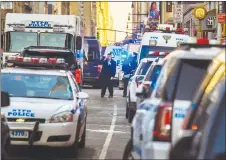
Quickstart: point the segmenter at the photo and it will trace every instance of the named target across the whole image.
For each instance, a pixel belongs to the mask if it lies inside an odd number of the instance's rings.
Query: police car
[[[86,101],[88,94],[80,91],[72,73],[67,70],[68,67],[63,58],[37,58],[17,56],[9,56],[7,63],[8,67],[4,68],[1,75],[2,83],[2,90],[8,92],[10,96],[11,103],[9,107],[0,109],[4,113],[7,119],[10,130],[11,145],[29,145],[38,146],[61,147],[65,147],[73,157],[78,147],[85,147],[87,110]]]
[[[198,86],[201,82],[213,57],[217,55],[222,50],[223,46],[219,47],[215,47],[214,45],[209,45],[209,43],[216,44],[217,42],[213,40],[210,41],[205,39],[201,39],[195,40],[191,38],[190,43],[194,43],[170,53],[164,60],[164,64],[156,84],[156,86],[150,98],[144,101],[138,106],[139,110],[138,109],[132,123],[132,143],[132,156],[136,159],[165,159],[168,157],[170,146],[179,138],[177,133],[178,133],[183,121],[184,117],[191,102],[192,95],[194,94]]]

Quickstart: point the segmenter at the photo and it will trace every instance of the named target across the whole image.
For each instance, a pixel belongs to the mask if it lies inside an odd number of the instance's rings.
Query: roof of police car
[[[67,71],[65,70],[50,69],[46,68],[48,69],[33,68],[17,67],[13,68],[15,67],[8,67],[1,70],[2,73],[15,73],[30,74],[45,75],[51,75],[62,76],[66,76],[67,74],[66,75]]]
[[[189,50],[178,49],[170,53],[169,55],[164,58],[166,59],[170,59],[168,58],[175,57],[181,59],[205,59],[207,60],[212,59],[223,50],[222,48],[208,47],[204,48],[192,48]]]

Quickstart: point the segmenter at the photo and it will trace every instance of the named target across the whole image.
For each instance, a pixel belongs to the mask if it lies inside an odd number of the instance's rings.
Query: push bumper
[[[32,122],[20,123],[14,122],[10,122],[8,123],[10,130],[13,130],[28,131],[29,135],[28,138],[11,138],[11,144],[14,145],[36,145],[40,146],[63,147],[71,146],[74,143],[76,134],[76,130],[77,126],[76,127],[77,122],[57,123],[49,123],[41,124],[38,122]]]

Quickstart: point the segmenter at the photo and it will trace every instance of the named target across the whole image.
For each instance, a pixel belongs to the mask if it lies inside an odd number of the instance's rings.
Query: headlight
[[[50,118],[49,123],[59,123],[68,122],[72,122],[73,120],[73,114],[69,111],[65,112],[62,112],[54,115]]]

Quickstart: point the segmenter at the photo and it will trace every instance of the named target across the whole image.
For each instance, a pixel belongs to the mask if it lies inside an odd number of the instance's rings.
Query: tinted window
[[[99,44],[97,40],[86,40],[85,43],[85,48],[84,46],[85,50],[85,54],[88,60],[88,62],[91,62],[95,60],[100,60],[101,56],[100,53],[101,55],[100,51],[100,47]]]
[[[185,60],[181,60],[180,73],[178,79],[176,95],[176,99],[181,100],[191,100],[193,95],[194,95],[196,90],[200,84],[201,81],[206,72],[207,68],[210,63],[210,60],[191,60],[183,59]]]
[[[152,60],[151,62],[143,63],[141,64],[141,68],[140,66],[138,73],[137,71],[137,75],[145,75],[147,72],[152,63]]]
[[[141,51],[140,56],[140,60],[142,60],[142,59],[147,57],[150,58],[163,57],[165,56],[153,55],[149,55],[150,53],[148,52],[171,52],[176,48],[172,47],[164,47],[160,46],[162,47],[158,46],[147,46],[143,45]]]
[[[69,81],[68,77],[67,76],[47,75],[29,74],[11,73],[4,73],[1,75],[2,81],[1,80],[2,89],[3,91],[8,92],[11,97],[22,97],[39,98],[58,99],[69,100],[73,99],[73,95]]]

